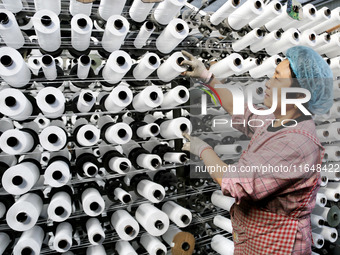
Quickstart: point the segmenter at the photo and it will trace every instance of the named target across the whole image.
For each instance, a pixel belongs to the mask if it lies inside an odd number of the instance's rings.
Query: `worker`
[[[266,84],[264,103],[270,109],[273,101],[273,89],[277,87],[277,107],[273,114],[267,115],[258,115],[251,113],[246,104],[244,114],[233,114],[233,100],[231,92],[226,88],[215,88],[221,99],[222,106],[232,117],[233,127],[247,135],[251,140],[246,150],[244,150],[238,162],[231,165],[236,167],[237,172],[227,171],[216,171],[212,169],[232,169],[217,156],[212,147],[197,137],[183,134],[188,140],[181,149],[189,151],[202,159],[212,178],[219,184],[224,195],[234,197],[235,201],[230,210],[230,214],[233,230],[234,254],[241,255],[261,254],[265,255],[272,254],[311,254],[312,237],[311,228],[311,213],[315,205],[317,192],[320,186],[320,169],[325,150],[316,135],[316,127],[313,119],[313,115],[327,113],[333,104],[333,77],[332,72],[325,60],[311,48],[303,46],[296,46],[287,50],[285,59],[277,65],[274,75]],[[281,114],[281,89],[287,87],[300,87],[308,90],[311,94],[311,98],[305,105],[310,115],[304,114],[295,104],[288,104],[285,116]],[[182,74],[199,79],[213,87],[221,82],[205,68],[203,63],[186,51],[182,51],[183,55],[189,58],[181,63],[190,67],[192,71],[186,71]],[[256,127],[241,124],[253,119],[259,119],[263,121],[264,125]],[[286,172],[265,171],[263,166],[278,166]],[[241,171],[248,166],[255,166],[263,171]],[[304,98],[303,93],[294,93],[295,98]],[[258,106],[253,106],[257,109],[265,109]]]

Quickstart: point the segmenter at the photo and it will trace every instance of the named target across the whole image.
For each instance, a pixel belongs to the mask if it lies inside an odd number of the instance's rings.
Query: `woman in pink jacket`
[[[320,170],[324,149],[316,135],[316,129],[314,121],[311,115],[306,115],[295,105],[287,104],[286,114],[281,115],[281,89],[291,87],[301,87],[311,92],[311,99],[304,105],[311,114],[322,114],[328,112],[333,103],[333,76],[331,70],[325,60],[313,50],[304,46],[296,46],[288,50],[286,54],[287,58],[278,65],[272,78],[266,84],[264,103],[266,107],[271,108],[273,101],[273,89],[277,87],[277,107],[273,114],[267,115],[255,115],[245,105],[245,115],[239,115],[233,114],[233,98],[231,92],[226,88],[215,88],[221,99],[222,106],[232,117],[233,127],[244,133],[251,138],[248,148],[244,150],[238,162],[230,166],[236,167],[237,171],[210,171],[210,176],[220,185],[224,195],[235,197],[235,202],[230,211],[233,230],[233,239],[235,247],[234,254],[244,255],[261,254],[265,255],[272,254],[311,254],[312,237],[310,216],[315,204],[316,195],[320,184]],[[226,169],[227,165],[221,160],[210,146],[200,139],[183,134],[190,141],[184,144],[183,149],[199,156],[206,166]],[[193,69],[183,74],[194,78],[198,78],[212,87],[220,83],[205,67],[202,63],[187,52],[182,52],[188,59],[181,63],[189,66]],[[249,126],[241,124],[252,119],[260,123]],[[249,171],[249,166],[256,167],[262,171]],[[280,171],[270,171],[270,166],[279,167]],[[305,97],[300,93],[295,93],[294,97]]]

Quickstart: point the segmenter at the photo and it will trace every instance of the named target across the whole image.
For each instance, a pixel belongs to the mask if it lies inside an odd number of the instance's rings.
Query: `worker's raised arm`
[[[216,78],[214,76],[211,72],[209,72],[201,61],[197,59],[191,54],[185,51],[181,51],[183,55],[189,59],[187,60],[182,61],[181,65],[186,65],[190,66],[192,70],[183,72],[183,75],[186,75],[190,77],[195,78],[201,79],[204,83],[214,88],[216,84],[221,84],[221,82]],[[218,94],[220,98],[222,103],[222,107],[231,115],[233,114],[233,97],[231,92],[226,88],[217,88],[215,89]]]

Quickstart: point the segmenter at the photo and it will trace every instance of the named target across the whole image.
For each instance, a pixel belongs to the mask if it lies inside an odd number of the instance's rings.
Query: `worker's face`
[[[291,86],[292,84],[291,72],[289,66],[289,60],[285,59],[277,65],[273,76],[266,84],[265,96],[264,101],[264,105],[268,107],[269,108],[271,108],[273,100],[273,88],[277,88],[277,100],[278,104],[275,112],[281,113],[281,88],[286,88]],[[293,107],[294,106],[288,104],[287,107],[287,111]]]

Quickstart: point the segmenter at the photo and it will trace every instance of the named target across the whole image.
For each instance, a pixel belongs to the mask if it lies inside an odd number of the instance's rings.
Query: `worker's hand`
[[[184,137],[190,142],[187,142],[183,145],[182,150],[190,151],[191,153],[200,157],[203,150],[207,148],[212,148],[211,146],[202,140],[197,137],[193,137],[191,136],[187,133],[183,133],[183,137]]]
[[[208,71],[202,62],[194,57],[193,55],[186,51],[182,50],[182,54],[190,60],[183,60],[181,63],[181,65],[188,65],[191,67],[192,71],[185,71],[181,74],[194,78],[198,78],[201,79],[204,83],[208,83],[211,77],[212,77],[212,73]]]

